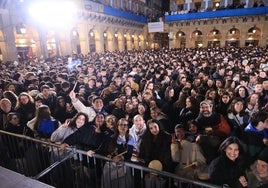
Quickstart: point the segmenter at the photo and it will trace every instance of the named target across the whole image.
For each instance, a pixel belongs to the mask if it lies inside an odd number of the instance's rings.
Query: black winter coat
[[[144,159],[147,166],[153,160],[158,160],[162,163],[164,172],[165,171],[171,171],[172,169],[172,162],[170,146],[171,144],[171,136],[165,132],[164,131],[160,131],[158,135],[156,137],[151,134],[144,134],[141,141],[139,157],[142,159]]]
[[[66,138],[63,142],[63,143],[67,143],[69,145],[76,145],[83,150],[87,151],[88,150],[94,150],[99,149],[99,148],[101,145],[104,138],[104,134],[103,132],[99,133],[96,133],[94,127],[89,125],[84,125],[75,132]]]
[[[246,167],[246,161],[239,158],[234,161],[230,160],[229,158],[224,155],[222,155],[211,162],[209,166],[209,171],[210,179],[211,183],[218,185],[228,184],[230,188],[236,188],[238,184],[239,178],[240,176],[244,175]]]

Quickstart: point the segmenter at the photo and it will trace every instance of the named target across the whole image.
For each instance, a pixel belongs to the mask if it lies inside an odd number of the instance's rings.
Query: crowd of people
[[[164,171],[172,172],[189,179],[204,179],[218,185],[226,184],[230,187],[266,187],[268,182],[268,76],[268,48],[254,47],[243,48],[227,47],[229,48],[173,49],[155,49],[136,51],[93,53],[46,59],[40,58],[35,58],[25,61],[10,63],[0,63],[0,70],[1,77],[0,84],[0,129],[52,142],[60,143],[62,149],[71,145],[86,151],[90,157],[96,153],[111,157],[115,163],[122,160],[135,162],[142,165],[148,166],[151,161],[156,160],[161,162]],[[208,171],[208,177],[201,176],[204,171]]]

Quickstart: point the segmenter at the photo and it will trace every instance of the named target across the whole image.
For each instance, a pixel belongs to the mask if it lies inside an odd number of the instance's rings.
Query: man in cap
[[[196,120],[198,129],[199,129],[202,134],[198,136],[196,140],[200,145],[204,153],[205,158],[207,159],[207,163],[210,163],[217,155],[217,151],[220,144],[230,133],[231,129],[225,118],[214,110],[212,101],[207,99],[203,100],[200,104],[200,112]]]
[[[241,176],[239,179],[240,185],[240,187],[259,188],[264,188],[268,187],[268,147],[267,147],[262,150],[262,151],[258,156],[257,160],[251,165],[250,170],[246,171],[245,176]]]
[[[89,119],[89,122],[94,120],[93,119],[95,118],[96,114],[101,113],[105,115],[108,113],[105,111],[102,98],[99,96],[95,96],[93,97],[92,106],[86,106],[76,97],[76,93],[72,90],[69,95],[72,101],[72,103],[75,108],[78,112],[82,112],[87,114]]]

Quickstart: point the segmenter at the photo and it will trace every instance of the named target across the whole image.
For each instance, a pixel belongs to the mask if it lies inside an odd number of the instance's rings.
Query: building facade
[[[53,26],[49,27],[43,24],[37,24],[27,13],[28,6],[34,1],[38,2],[38,0],[5,0],[0,2],[0,59],[4,61],[15,61],[17,58],[26,59],[30,57],[39,57],[44,56],[44,58],[74,54],[94,52],[136,50],[165,47],[174,48],[186,48],[239,46],[241,47],[250,45],[266,47],[268,43],[268,6],[268,1],[261,1],[245,0],[241,1],[233,0],[213,0],[209,1],[193,0],[170,0],[170,11],[165,13],[164,22],[164,32],[160,32],[148,33],[148,22],[152,22],[159,21],[159,15],[161,15],[161,0],[97,0],[93,1],[85,0],[73,1],[77,4],[78,9],[74,17],[74,22],[63,28]],[[50,14],[50,8],[47,8],[47,13]],[[67,0],[58,0],[63,2]]]

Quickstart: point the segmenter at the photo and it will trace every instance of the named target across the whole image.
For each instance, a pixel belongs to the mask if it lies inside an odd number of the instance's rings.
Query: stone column
[[[88,25],[84,24],[81,24],[80,26],[79,24],[78,30],[79,36],[79,40],[81,48],[81,53],[83,54],[87,54],[89,51],[89,32],[90,28],[86,26]]]
[[[71,35],[69,29],[68,31],[59,36],[59,41],[60,51],[60,55],[66,56],[64,55],[70,55],[72,54],[71,39]],[[75,46],[76,48],[76,45]],[[75,50],[76,52],[76,49]]]
[[[5,43],[5,49],[2,49],[3,60],[6,61],[13,61],[18,60],[17,53],[17,51],[15,43],[14,29],[16,26],[14,25],[9,13],[10,12],[5,13],[0,15],[1,19],[1,24],[0,24],[2,29]]]
[[[45,58],[49,57],[48,56],[47,42],[46,33],[44,30],[40,29],[39,30],[39,47],[40,49],[39,51],[40,55],[39,53],[40,57],[41,55]]]

